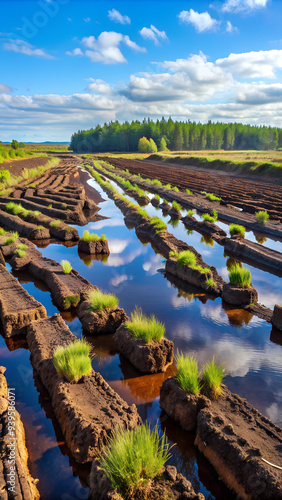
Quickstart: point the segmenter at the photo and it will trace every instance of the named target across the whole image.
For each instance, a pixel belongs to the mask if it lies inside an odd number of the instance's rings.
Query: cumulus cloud
[[[235,101],[244,104],[255,105],[259,105],[273,103],[282,103],[282,83],[271,84],[269,85],[262,83],[258,84],[238,84],[235,95]]]
[[[144,39],[148,39],[154,42],[156,46],[157,45],[160,45],[160,41],[168,40],[168,38],[165,32],[166,31],[159,31],[155,26],[151,24],[150,28],[144,27],[140,30],[140,34]]]
[[[131,49],[137,52],[146,52],[145,48],[139,46],[126,35],[122,35],[121,33],[104,31],[99,35],[97,39],[94,36],[84,37],[81,42],[84,48],[84,52],[79,48],[66,52],[67,55],[85,55],[93,62],[100,62],[104,64],[109,64],[126,63],[127,61],[119,47],[122,42]]]
[[[89,79],[94,83],[89,84],[87,88],[88,91],[94,92],[105,95],[114,95],[114,91],[110,85],[104,81],[100,79],[91,79],[93,78]]]
[[[232,53],[226,58],[218,59],[216,61],[216,65],[226,71],[230,71],[234,76],[246,78],[259,78],[263,77],[270,78],[275,78],[275,69],[282,68],[282,50],[275,49],[267,51],[253,51],[245,53],[236,54]]]
[[[269,0],[226,0],[224,4],[222,6],[222,11],[225,12],[233,12],[237,13],[239,12],[250,11],[262,8],[265,8]]]
[[[12,92],[12,88],[4,84],[0,84],[0,93],[10,93]]]
[[[224,92],[233,85],[233,79],[231,74],[226,72],[213,63],[208,62],[205,54],[201,53],[198,55],[193,55],[186,59],[179,59],[175,61],[168,61],[158,64],[164,69],[170,70],[169,72],[152,74],[150,73],[145,73],[141,76],[132,75],[129,84],[121,93],[133,101],[156,101],[193,101],[204,100],[213,96],[219,92]]]
[[[109,19],[117,23],[125,25],[126,24],[131,24],[131,19],[126,15],[122,15],[120,12],[113,8],[113,9],[108,11],[108,15]]]
[[[20,39],[13,39],[12,41],[6,42],[3,45],[4,50],[15,52],[30,56],[34,56],[41,57],[47,59],[54,59],[54,57],[47,53],[45,50],[41,49],[35,47],[29,43]]]
[[[188,11],[183,10],[178,16],[181,22],[189,24],[192,24],[199,33],[206,31],[212,31],[216,30],[219,26],[220,22],[210,16],[211,15],[207,12],[200,13],[191,9]]]

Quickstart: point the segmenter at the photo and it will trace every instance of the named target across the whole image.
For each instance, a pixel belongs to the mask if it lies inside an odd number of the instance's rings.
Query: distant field
[[[49,152],[47,151],[54,152],[60,152],[60,153],[64,152],[68,152],[68,149],[69,145],[67,144],[63,145],[54,143],[55,144],[26,144],[25,149],[36,152]]]

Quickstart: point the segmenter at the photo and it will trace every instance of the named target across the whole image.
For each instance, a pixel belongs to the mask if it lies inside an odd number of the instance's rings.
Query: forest
[[[164,117],[160,120],[154,121],[149,118],[141,122],[137,120],[123,123],[115,121],[87,130],[79,130],[71,136],[70,149],[76,152],[107,152],[114,151],[133,152],[138,151],[139,140],[144,137],[153,140],[159,150],[169,149],[173,151],[188,150],[273,150],[282,147],[282,129],[272,127],[247,125],[239,123],[214,123],[210,122],[203,124],[189,121],[185,122],[173,121],[170,117],[167,121]]]

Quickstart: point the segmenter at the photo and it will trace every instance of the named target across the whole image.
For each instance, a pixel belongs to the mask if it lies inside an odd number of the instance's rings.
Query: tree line
[[[164,117],[160,120],[152,121],[149,117],[141,122],[137,120],[130,122],[121,123],[115,121],[87,130],[80,130],[71,136],[70,149],[77,152],[83,152],[138,151],[139,140],[144,138],[154,141],[158,150],[168,149],[173,151],[188,150],[217,150],[221,149],[228,150],[272,150],[282,147],[282,129],[268,126],[260,126],[246,125],[239,123],[214,123],[210,122],[203,124],[189,121],[185,122],[173,121],[170,117],[167,121]]]

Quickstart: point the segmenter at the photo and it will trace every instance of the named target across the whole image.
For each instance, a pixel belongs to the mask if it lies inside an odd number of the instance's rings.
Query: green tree
[[[17,140],[12,140],[11,144],[11,148],[15,150],[19,148],[19,144]]]
[[[162,137],[160,141],[159,151],[164,151],[168,150],[166,141],[164,137]]]
[[[19,144],[19,148],[25,148],[25,143],[21,142]]]

